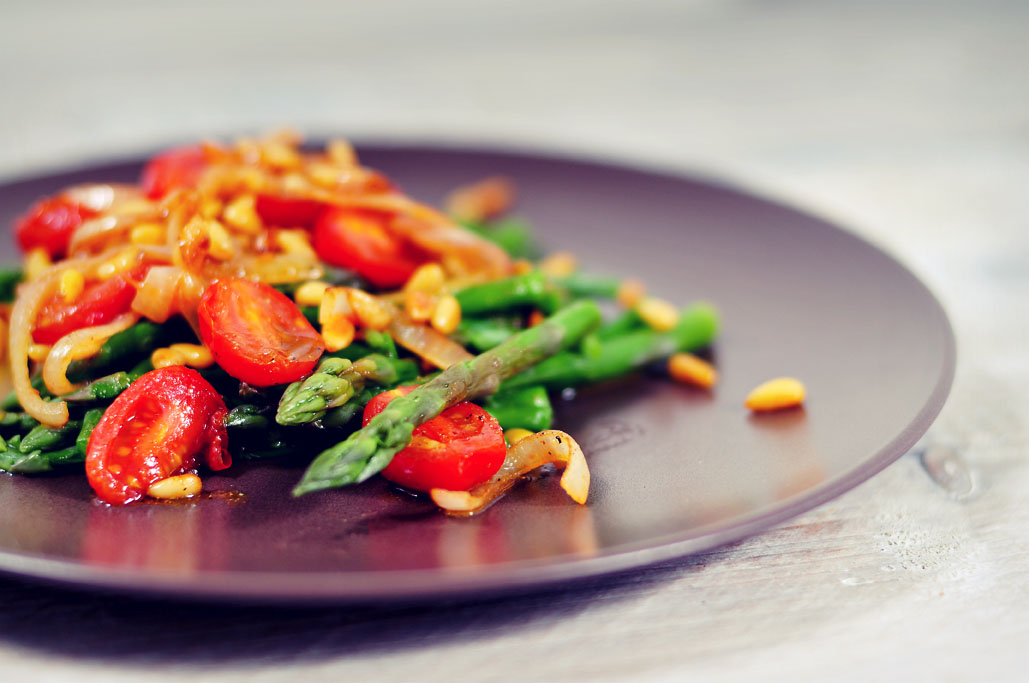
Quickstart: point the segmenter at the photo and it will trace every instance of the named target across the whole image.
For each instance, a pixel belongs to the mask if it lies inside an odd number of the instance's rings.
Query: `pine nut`
[[[798,406],[804,402],[806,392],[804,385],[797,379],[790,377],[780,377],[763,383],[750,392],[745,400],[746,407],[756,412],[763,412],[779,410]]]
[[[202,489],[202,480],[195,474],[188,473],[166,478],[153,483],[147,490],[147,495],[153,498],[165,500],[170,500],[190,498],[200,493]]]
[[[681,383],[706,388],[712,388],[717,383],[717,371],[712,365],[694,355],[686,353],[676,353],[671,356],[668,362],[668,372],[673,379]]]

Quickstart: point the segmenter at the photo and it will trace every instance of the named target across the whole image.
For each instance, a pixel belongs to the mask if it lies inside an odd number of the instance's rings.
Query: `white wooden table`
[[[1029,4],[1014,1],[921,4],[822,2],[524,2],[507,5],[451,0],[428,7],[400,2],[356,3],[295,1],[271,9],[251,3],[120,3],[0,2],[0,178],[198,137],[290,124],[312,132],[523,142],[715,174],[839,220],[901,258],[937,292],[952,317],[959,343],[959,368],[951,399],[923,446],[851,493],[770,532],[715,552],[569,590],[515,599],[414,608],[282,611],[137,604],[0,580],[0,676],[1,680],[154,681],[485,680],[1025,680],[1029,663],[1029,323],[1029,81]]]

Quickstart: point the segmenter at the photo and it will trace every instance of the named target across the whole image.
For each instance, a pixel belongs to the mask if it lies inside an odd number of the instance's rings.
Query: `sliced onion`
[[[66,375],[68,367],[72,361],[84,359],[95,355],[103,344],[113,335],[126,329],[138,321],[138,316],[127,312],[119,316],[109,323],[102,325],[80,329],[69,333],[56,342],[48,354],[43,366],[43,380],[48,390],[55,395],[62,395],[74,391],[78,386],[69,381]]]
[[[133,185],[113,183],[93,183],[76,185],[66,189],[63,193],[67,198],[92,211],[99,213],[107,210],[114,205],[130,200],[142,199],[143,195],[139,188]]]
[[[157,323],[164,323],[176,310],[176,295],[179,282],[183,272],[182,268],[175,266],[154,266],[149,269],[145,278],[139,287],[131,305],[133,311]]]
[[[554,430],[545,430],[522,439],[508,449],[506,458],[500,469],[490,480],[467,491],[453,491],[442,489],[431,489],[430,494],[434,502],[449,513],[459,515],[473,515],[485,509],[511,488],[526,474],[544,465],[551,464],[565,468],[560,480],[561,487],[576,503],[585,504],[590,484],[590,474],[584,455],[575,440],[565,432]]]
[[[454,364],[472,359],[474,356],[462,346],[431,327],[415,322],[403,312],[395,311],[388,330],[398,344],[442,370]]]
[[[109,256],[105,254],[97,257],[69,259],[50,267],[36,279],[20,286],[16,300],[12,308],[8,334],[12,383],[19,403],[26,412],[42,423],[54,427],[64,425],[68,419],[67,404],[62,401],[44,401],[31,384],[28,366],[28,349],[32,341],[32,333],[37,316],[45,301],[57,290],[62,273],[69,268],[76,268],[86,273]]]

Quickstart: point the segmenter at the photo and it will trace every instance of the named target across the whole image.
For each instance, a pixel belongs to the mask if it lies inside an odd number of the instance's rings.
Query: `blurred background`
[[[1029,255],[1023,234],[1029,209],[1029,173],[1029,101],[1024,69],[1029,60],[1029,3],[1018,0],[899,2],[708,0],[580,0],[512,3],[448,0],[434,2],[297,0],[275,3],[185,0],[174,2],[0,0],[0,131],[0,180],[86,161],[142,153],[170,143],[292,126],[307,134],[498,143],[622,159],[714,175],[832,216],[898,254],[944,296],[970,248],[1000,272],[1020,272]],[[975,318],[991,308],[963,291],[968,308],[950,313]]]

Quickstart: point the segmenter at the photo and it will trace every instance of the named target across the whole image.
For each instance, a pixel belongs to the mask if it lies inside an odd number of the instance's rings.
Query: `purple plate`
[[[549,247],[574,251],[589,271],[644,278],[655,293],[681,304],[700,298],[715,303],[723,314],[723,329],[714,350],[722,380],[711,394],[645,375],[595,387],[558,406],[558,426],[577,437],[589,460],[594,481],[588,506],[580,507],[566,498],[552,475],[521,486],[485,513],[473,519],[448,519],[428,504],[393,491],[381,481],[292,500],[288,493],[302,471],[295,466],[245,464],[204,480],[210,490],[242,492],[246,500],[217,496],[179,505],[140,505],[118,509],[95,504],[84,476],[37,478],[0,476],[0,571],[55,582],[152,594],[254,601],[382,601],[525,589],[643,566],[737,540],[813,508],[862,482],[903,454],[925,432],[945,401],[953,376],[956,349],[947,318],[932,294],[904,267],[875,247],[815,217],[709,182],[615,165],[528,153],[415,145],[363,147],[363,161],[386,172],[414,196],[436,203],[452,186],[490,174],[510,175],[520,187],[519,213],[531,219]],[[135,179],[140,165],[136,162],[89,168],[0,186],[0,219],[6,224],[36,198],[74,182]],[[752,417],[741,402],[757,383],[781,375],[797,376],[809,387],[805,409]]]

